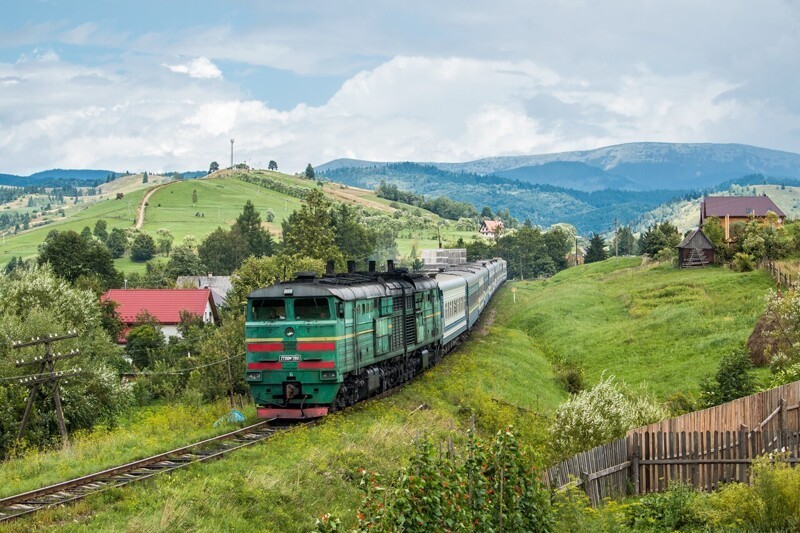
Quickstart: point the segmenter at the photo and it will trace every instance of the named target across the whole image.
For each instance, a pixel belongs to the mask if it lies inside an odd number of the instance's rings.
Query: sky
[[[490,156],[535,154],[588,149],[636,141],[741,143],[800,153],[800,0],[660,0],[494,0],[490,1],[286,0],[179,1],[175,0],[6,0],[0,22],[0,172],[24,175],[54,167],[161,172],[207,169],[213,160],[227,167],[234,138],[234,161],[264,168],[274,159],[282,171],[293,172],[338,158],[396,161],[462,162]]]

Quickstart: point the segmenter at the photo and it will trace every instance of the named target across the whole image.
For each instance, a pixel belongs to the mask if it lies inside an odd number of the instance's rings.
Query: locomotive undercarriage
[[[352,372],[346,375],[337,395],[330,407],[331,413],[352,405],[360,401],[387,391],[409,381],[424,370],[441,362],[444,352],[439,343],[417,349],[405,359],[402,354],[391,359],[362,368],[359,372]]]

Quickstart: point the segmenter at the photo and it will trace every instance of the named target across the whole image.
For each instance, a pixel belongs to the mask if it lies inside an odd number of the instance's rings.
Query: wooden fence
[[[701,490],[715,490],[720,483],[749,481],[751,463],[756,457],[773,452],[786,452],[790,464],[800,463],[800,380],[786,385],[711,408],[631,430],[625,437],[577,455],[547,470],[543,479],[550,487],[561,489],[571,485],[581,486],[594,506],[606,498],[629,494],[641,494],[663,491],[671,482],[680,481],[691,484]]]
[[[785,272],[771,261],[764,261],[761,265],[761,267],[769,272],[775,280],[779,288],[782,287],[789,288],[797,281],[796,276],[792,276],[791,274]]]

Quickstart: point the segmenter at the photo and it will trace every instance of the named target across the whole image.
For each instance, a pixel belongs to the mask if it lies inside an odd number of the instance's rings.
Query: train
[[[369,261],[368,271],[356,271],[354,262],[348,262],[347,273],[334,273],[332,261],[328,263],[325,275],[319,278],[315,272],[300,272],[291,280],[255,290],[247,296],[245,333],[246,353],[245,375],[260,418],[297,419],[319,418],[401,385],[437,363],[465,338],[507,276],[507,263],[502,257],[452,266],[432,272],[410,272],[388,261],[386,271],[376,271],[375,262]]]

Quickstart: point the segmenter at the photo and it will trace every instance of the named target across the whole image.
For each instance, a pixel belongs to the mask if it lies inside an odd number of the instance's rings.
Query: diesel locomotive
[[[348,263],[348,273],[335,274],[330,262],[324,277],[317,277],[314,272],[298,273],[292,280],[256,290],[248,295],[246,314],[246,378],[261,418],[299,419],[320,417],[402,384],[436,363],[467,335],[507,274],[506,261],[496,258],[451,267],[436,273],[413,273],[397,268],[389,261],[385,272],[375,272],[375,262],[370,262],[368,272],[355,272],[355,262]]]

